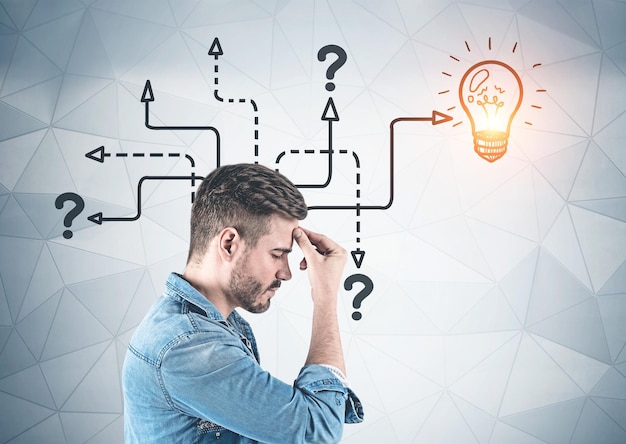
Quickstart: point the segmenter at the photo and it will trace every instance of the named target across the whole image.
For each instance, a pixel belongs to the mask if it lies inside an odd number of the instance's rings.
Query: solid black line
[[[390,156],[389,175],[390,179],[389,192],[389,199],[386,205],[329,205],[309,206],[307,210],[387,210],[392,206],[394,198],[394,178],[395,146],[395,124],[400,122],[413,121],[428,121],[432,122],[432,118],[422,117],[402,117],[391,120],[390,127]]]
[[[190,176],[143,176],[139,181],[137,187],[137,214],[133,216],[129,217],[102,217],[101,222],[116,221],[120,222],[127,221],[135,221],[139,219],[141,215],[142,211],[142,186],[144,181],[149,180],[189,180],[195,183],[195,180],[203,180],[203,177],[194,175]]]
[[[155,130],[206,130],[211,131],[215,134],[216,138],[216,167],[220,167],[221,157],[221,139],[219,131],[215,127],[211,126],[156,126],[150,125],[149,120],[149,101],[145,101],[145,125],[148,129]]]
[[[328,123],[329,127],[328,132],[329,137],[328,144],[328,175],[325,183],[321,184],[301,184],[295,186],[298,188],[315,189],[322,188],[326,188],[330,183],[332,179],[333,158],[332,129],[332,120],[329,120]],[[326,150],[320,150],[323,154]]]

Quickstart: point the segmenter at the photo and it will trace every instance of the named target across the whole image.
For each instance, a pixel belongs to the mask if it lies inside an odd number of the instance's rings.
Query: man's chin
[[[269,308],[270,306],[270,302],[269,299],[266,303],[262,304],[256,304],[251,306],[245,307],[241,307],[243,308],[247,311],[251,313],[258,314],[266,312]]]

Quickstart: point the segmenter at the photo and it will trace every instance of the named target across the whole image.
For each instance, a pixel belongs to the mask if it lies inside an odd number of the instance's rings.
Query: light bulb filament
[[[504,102],[499,100],[498,96],[493,96],[491,102],[488,96],[484,95],[481,101],[479,97],[476,101],[476,104],[482,107],[486,117],[488,124],[488,130],[492,131],[498,127],[499,120],[498,117],[498,112],[500,108],[504,107]]]

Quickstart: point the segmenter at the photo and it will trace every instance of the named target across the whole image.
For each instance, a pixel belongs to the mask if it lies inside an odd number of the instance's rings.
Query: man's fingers
[[[336,300],[340,280],[346,260],[346,250],[327,237],[321,234],[310,231],[301,227],[296,227],[293,232],[293,237],[304,255],[304,259],[300,263],[300,270],[306,270],[312,290],[314,294],[314,301],[324,303]]]
[[[300,228],[296,228],[294,231],[294,237],[299,246],[305,254],[305,258],[308,254],[312,254],[315,252],[324,254],[326,250],[322,250],[318,244],[319,240],[317,242],[314,237],[316,233]],[[320,235],[316,235],[319,237]]]
[[[338,245],[331,240],[327,237],[321,234],[313,232],[304,228],[300,228],[306,235],[311,245],[314,246],[318,253],[325,255],[330,255],[338,249]]]
[[[293,237],[304,254],[304,258],[300,264],[300,270],[306,270],[308,265],[312,265],[312,261],[319,261],[324,259],[316,255],[328,257],[342,256],[346,253],[340,246],[324,235],[310,231],[301,227],[297,227],[293,233]]]

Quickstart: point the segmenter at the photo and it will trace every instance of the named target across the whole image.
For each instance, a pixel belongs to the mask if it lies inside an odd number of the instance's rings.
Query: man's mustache
[[[279,289],[282,283],[280,280],[276,280],[268,287],[268,291],[269,290],[273,291]]]

